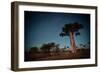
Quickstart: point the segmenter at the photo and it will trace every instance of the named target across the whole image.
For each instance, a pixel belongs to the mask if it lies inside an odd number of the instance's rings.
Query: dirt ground
[[[25,53],[25,60],[23,61],[36,61],[49,60],[57,60],[70,59],[81,59],[90,58],[90,49],[77,49],[77,52],[75,53],[73,53],[70,51],[56,52],[44,53],[38,52],[40,53]]]

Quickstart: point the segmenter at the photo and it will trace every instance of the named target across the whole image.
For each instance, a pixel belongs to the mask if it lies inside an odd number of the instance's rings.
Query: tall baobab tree
[[[77,52],[76,51],[76,47],[74,37],[74,33],[76,33],[76,35],[80,35],[79,29],[83,28],[83,26],[77,22],[73,23],[65,24],[63,28],[62,29],[62,33],[61,31],[60,36],[63,36],[61,37],[65,36],[69,36],[70,40],[70,49],[72,52],[73,53]]]

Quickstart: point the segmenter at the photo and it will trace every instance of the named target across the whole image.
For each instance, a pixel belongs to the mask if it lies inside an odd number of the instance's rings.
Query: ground
[[[56,52],[48,52],[50,53],[44,52],[46,53],[41,52],[35,53],[31,53],[25,52],[25,61],[36,61],[49,60],[58,60],[71,59],[81,59],[90,58],[90,49],[77,49],[77,52],[75,53],[70,52],[72,51],[68,51]]]

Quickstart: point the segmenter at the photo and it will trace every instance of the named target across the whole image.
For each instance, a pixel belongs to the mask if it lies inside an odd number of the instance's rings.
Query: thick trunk
[[[70,43],[70,49],[72,52],[73,53],[77,52],[76,51],[76,45],[75,44],[73,32],[70,31],[69,33]]]

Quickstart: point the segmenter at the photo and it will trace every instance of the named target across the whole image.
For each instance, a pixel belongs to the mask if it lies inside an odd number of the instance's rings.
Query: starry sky
[[[51,12],[40,12],[28,11],[24,11],[24,37],[25,43],[24,41],[24,46],[26,50],[30,49],[31,47],[35,47],[35,46],[39,47],[45,43],[56,42],[54,43],[61,45],[58,47],[63,48],[65,46],[70,46],[70,43],[69,36],[62,37],[58,35],[61,33],[62,29],[62,27],[66,24],[77,22],[83,25],[84,28],[80,29],[80,34],[81,35],[77,36],[74,35],[76,46],[78,46],[79,48],[80,44],[87,44],[87,42],[90,42],[90,14],[69,13],[65,13]]]

